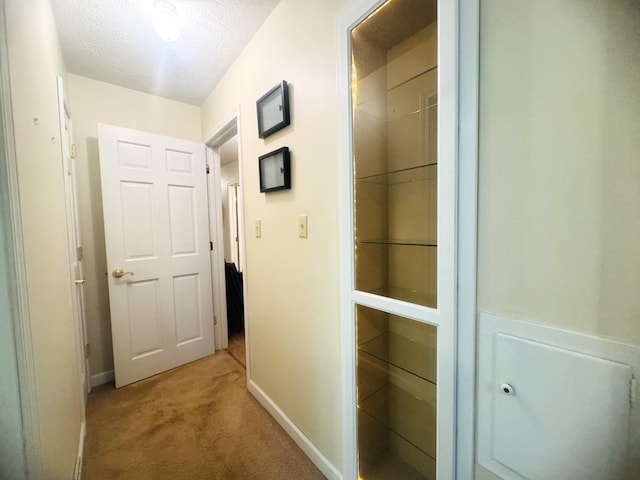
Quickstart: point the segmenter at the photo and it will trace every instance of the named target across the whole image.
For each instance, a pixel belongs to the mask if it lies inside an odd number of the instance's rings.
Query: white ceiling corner
[[[152,21],[152,11],[155,0],[51,0],[67,71],[74,74],[199,106],[204,100],[280,0],[169,0],[179,11],[183,31],[177,41],[169,44],[156,35]]]

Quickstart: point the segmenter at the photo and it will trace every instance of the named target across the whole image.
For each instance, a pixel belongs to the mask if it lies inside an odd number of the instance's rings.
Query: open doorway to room
[[[243,267],[240,252],[240,200],[242,195],[239,168],[238,141],[237,134],[219,146],[221,200],[223,229],[227,322],[228,348],[231,355],[242,364],[246,366],[243,288]]]
[[[215,324],[216,350],[228,349],[230,354],[248,370],[250,365],[245,346],[249,339],[249,333],[244,316],[244,300],[246,296],[243,277],[246,273],[246,258],[244,252],[244,227],[242,184],[241,180],[243,167],[238,117],[237,111],[221,126],[210,134],[206,143],[208,150],[208,164],[210,168],[209,185],[209,193],[212,248],[212,269],[214,276],[214,309],[217,320]]]

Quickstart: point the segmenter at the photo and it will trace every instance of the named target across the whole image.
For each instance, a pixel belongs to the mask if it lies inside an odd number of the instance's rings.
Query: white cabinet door
[[[631,473],[638,460],[636,441],[640,417],[634,407],[635,387],[634,377],[639,370],[639,351],[637,347],[542,325],[505,318],[482,312],[479,325],[478,414],[478,463],[502,478],[516,480],[610,480],[638,478]]]
[[[120,387],[214,353],[214,342],[205,149],[203,144],[106,125],[99,125],[99,145],[106,244],[116,387]]]

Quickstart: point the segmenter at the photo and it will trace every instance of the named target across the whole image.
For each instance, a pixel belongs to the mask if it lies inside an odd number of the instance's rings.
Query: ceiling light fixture
[[[177,9],[174,5],[166,0],[159,0],[154,4],[153,17],[153,21],[156,32],[161,38],[168,42],[174,42],[180,36],[181,30],[181,24]]]

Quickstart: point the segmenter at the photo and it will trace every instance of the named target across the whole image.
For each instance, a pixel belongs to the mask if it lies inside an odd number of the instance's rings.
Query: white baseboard
[[[344,475],[330,462],[304,434],[284,413],[263,390],[259,387],[250,379],[248,382],[248,389],[264,408],[269,412],[285,431],[303,451],[328,480],[342,480]]]
[[[114,370],[103,372],[96,374],[90,376],[90,382],[91,388],[108,383],[115,381]]]
[[[78,452],[76,460],[76,464],[74,468],[73,480],[81,480],[82,474],[83,455],[84,449],[84,444],[86,433],[86,424],[83,420],[80,427],[80,432],[78,448]]]

